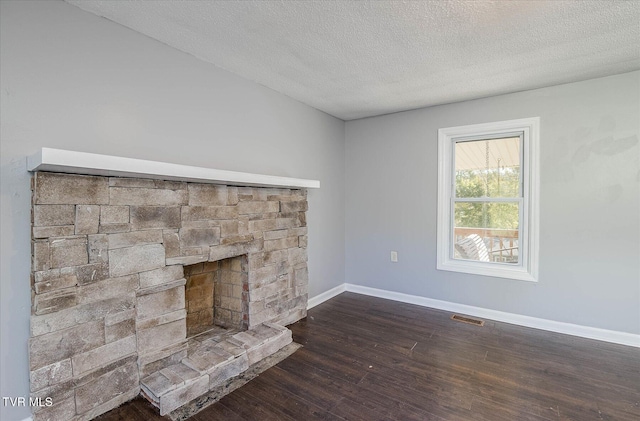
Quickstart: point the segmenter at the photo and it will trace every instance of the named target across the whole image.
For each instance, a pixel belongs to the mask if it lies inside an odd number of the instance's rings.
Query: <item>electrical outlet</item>
[[[391,251],[391,262],[398,262],[398,255],[397,251]]]

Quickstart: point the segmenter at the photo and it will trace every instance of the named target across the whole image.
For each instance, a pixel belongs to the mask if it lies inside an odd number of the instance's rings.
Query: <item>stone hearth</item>
[[[32,240],[32,302],[31,337],[29,345],[31,390],[34,397],[52,398],[53,406],[35,409],[34,420],[89,420],[137,396],[141,392],[165,414],[216,387],[291,342],[291,333],[285,326],[306,316],[308,275],[307,266],[306,189],[242,187],[136,178],[90,176],[37,172],[33,175]],[[187,281],[203,289],[185,293]],[[187,339],[187,319],[196,321],[188,326],[194,336]],[[218,295],[209,296],[217,287]]]

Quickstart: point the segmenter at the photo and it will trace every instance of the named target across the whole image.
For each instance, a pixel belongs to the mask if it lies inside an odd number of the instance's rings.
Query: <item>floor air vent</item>
[[[455,314],[451,316],[451,319],[462,322],[478,326],[483,326],[485,321],[481,320],[467,317]]]

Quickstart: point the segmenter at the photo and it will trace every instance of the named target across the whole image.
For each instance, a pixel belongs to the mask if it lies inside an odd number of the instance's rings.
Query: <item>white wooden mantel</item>
[[[320,181],[316,180],[285,177],[232,171],[153,161],[122,157],[64,150],[48,148],[42,148],[38,153],[27,157],[27,171],[44,171],[91,175],[146,178],[175,181],[195,182],[241,186],[262,187],[299,188],[320,188]]]

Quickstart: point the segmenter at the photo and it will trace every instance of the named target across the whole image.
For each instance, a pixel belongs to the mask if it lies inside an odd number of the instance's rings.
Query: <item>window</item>
[[[441,129],[438,133],[438,198],[437,269],[530,281],[537,281],[538,253],[538,155],[539,117]]]

